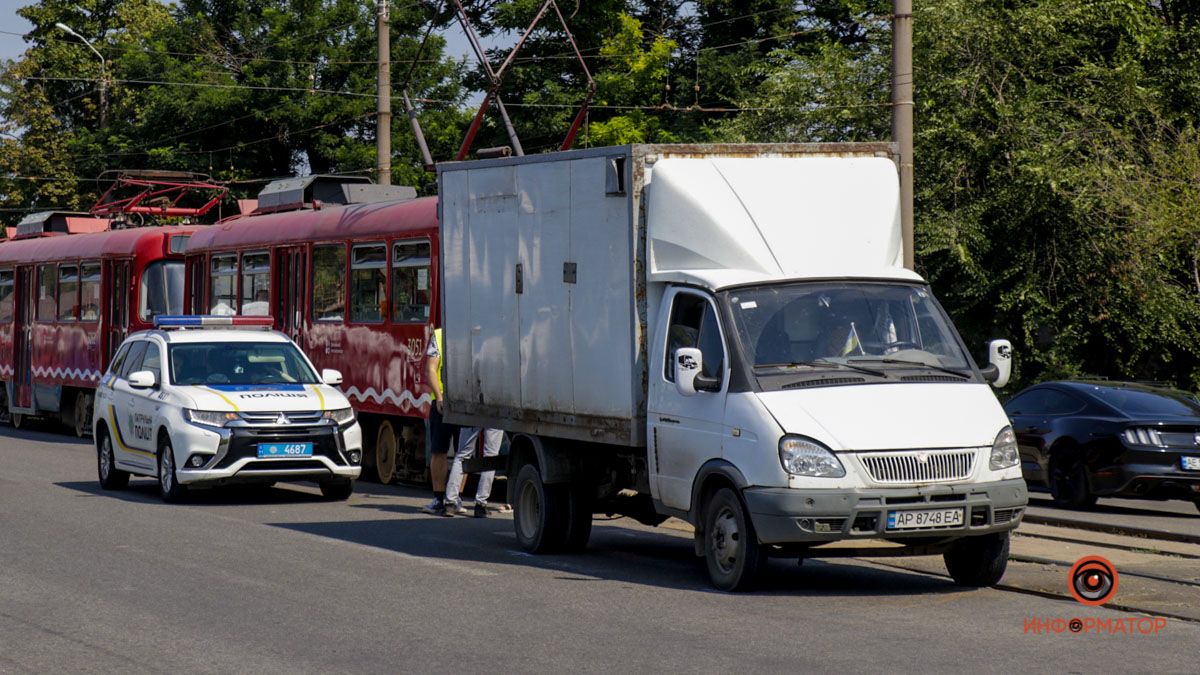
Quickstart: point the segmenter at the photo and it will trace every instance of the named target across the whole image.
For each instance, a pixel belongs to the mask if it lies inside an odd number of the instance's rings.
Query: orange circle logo
[[[1068,587],[1073,597],[1082,604],[1093,606],[1103,605],[1111,600],[1117,591],[1119,578],[1115,566],[1105,558],[1097,556],[1088,556],[1078,560],[1072,567],[1068,576]]]

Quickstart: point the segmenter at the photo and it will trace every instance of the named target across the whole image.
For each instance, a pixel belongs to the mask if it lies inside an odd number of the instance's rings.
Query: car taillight
[[[1132,427],[1126,429],[1123,434],[1126,442],[1133,445],[1140,445],[1158,447],[1166,447],[1166,443],[1162,439],[1161,435],[1158,430],[1152,428],[1142,427]]]

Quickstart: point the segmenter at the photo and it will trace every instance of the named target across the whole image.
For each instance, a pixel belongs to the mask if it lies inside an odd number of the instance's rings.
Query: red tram
[[[425,347],[437,314],[437,199],[417,198],[413,188],[378,185],[353,177],[312,176],[274,182],[260,193],[256,208],[249,214],[226,219],[193,236],[187,250],[186,311],[195,314],[273,315],[276,327],[297,342],[319,368],[335,368],[344,374],[342,389],[359,414],[367,441],[364,461],[385,484],[397,477],[407,480],[425,480],[423,421],[431,404],[424,377]]]
[[[13,239],[0,243],[0,385],[0,414],[7,413],[12,424],[19,427],[27,416],[56,416],[82,436],[89,430],[94,389],[114,350],[130,332],[151,328],[154,314],[181,312],[183,301],[183,251],[196,227],[176,226],[107,230],[108,220],[67,216],[68,227],[48,227],[52,222],[64,220],[64,214],[48,214],[24,220]]]

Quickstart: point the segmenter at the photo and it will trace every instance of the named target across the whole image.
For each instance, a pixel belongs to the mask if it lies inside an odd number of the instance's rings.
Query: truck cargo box
[[[646,340],[648,312],[655,310],[656,272],[699,267],[757,272],[746,260],[771,261],[763,276],[795,275],[800,267],[837,257],[838,245],[852,240],[859,259],[865,247],[878,265],[893,264],[899,256],[891,145],[873,144],[686,145],[634,145],[438,165],[442,253],[441,278],[445,351],[446,420],[455,423],[495,427],[559,438],[631,446],[645,445]],[[854,199],[855,183],[840,178],[835,191],[820,183],[828,168],[814,164],[796,175],[812,181],[765,196],[766,182],[751,187],[743,169],[741,187],[732,182],[696,191],[705,179],[720,181],[721,172],[676,160],[673,183],[665,181],[652,209],[663,222],[662,238],[648,248],[646,191],[656,164],[666,159],[816,158],[820,157],[862,157],[866,163],[853,170],[883,183],[883,191],[864,186],[869,199]],[[745,195],[764,201],[776,213],[789,198],[798,212],[812,201],[826,230],[814,237],[819,246],[805,247],[790,257],[772,251],[772,238],[790,241],[803,222],[761,216]],[[704,243],[690,249],[675,242],[691,235]],[[869,222],[875,230],[854,230],[856,222]]]

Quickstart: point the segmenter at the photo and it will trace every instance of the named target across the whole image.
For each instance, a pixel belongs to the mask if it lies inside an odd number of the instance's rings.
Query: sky
[[[33,0],[0,0],[0,31],[23,33],[27,32],[31,27],[29,23],[15,13],[21,7],[33,4]],[[13,59],[17,57],[24,51],[26,44],[22,38],[16,35],[6,33],[0,33],[0,59]]]

